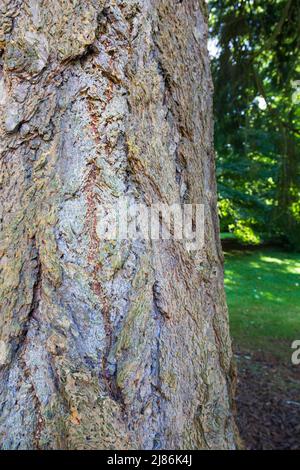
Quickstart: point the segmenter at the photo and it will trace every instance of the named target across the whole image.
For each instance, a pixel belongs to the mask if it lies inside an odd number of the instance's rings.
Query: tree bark
[[[222,253],[219,238],[214,167],[212,108],[212,87],[207,49],[207,20],[204,0],[2,0],[0,7],[0,120],[1,250],[0,383],[0,446],[4,449],[235,449],[235,427],[232,415],[233,374],[231,349],[223,284]],[[101,240],[97,231],[99,205],[108,206],[125,196],[148,205],[158,203],[205,203],[205,246],[196,252],[188,252],[180,241],[125,240],[112,242]]]

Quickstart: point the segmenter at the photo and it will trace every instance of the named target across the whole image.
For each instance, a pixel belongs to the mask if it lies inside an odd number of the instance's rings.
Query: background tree
[[[0,414],[0,441],[2,449],[82,449],[235,448],[235,431],[231,407],[232,390],[231,351],[223,286],[222,256],[217,216],[212,135],[211,79],[206,45],[207,21],[204,1],[70,0],[2,0],[0,23],[1,60],[0,65],[1,217]],[[123,196],[140,203],[205,203],[205,248],[190,254],[180,241],[129,240],[106,242],[98,237],[98,207],[108,207]]]
[[[215,49],[213,64],[215,88],[216,144],[218,161],[221,221],[223,231],[232,231],[244,241],[256,242],[270,240],[299,249],[300,231],[299,149],[300,135],[299,119],[300,105],[292,99],[295,89],[295,83],[300,77],[299,45],[300,7],[298,0],[282,0],[260,1],[244,0],[240,2],[211,0],[211,26]]]

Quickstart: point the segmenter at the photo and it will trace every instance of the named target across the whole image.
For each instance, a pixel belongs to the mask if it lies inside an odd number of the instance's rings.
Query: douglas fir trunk
[[[212,134],[212,88],[207,49],[207,20],[204,0],[0,0],[0,184],[1,188],[0,241],[0,303],[0,445],[2,449],[191,449],[235,448],[235,429],[232,414],[231,350],[223,285],[222,256],[218,232]],[[156,204],[205,204],[204,246],[196,251],[188,251],[180,240],[158,240],[144,239],[105,240],[98,234],[99,206],[108,208],[123,197],[148,206]]]

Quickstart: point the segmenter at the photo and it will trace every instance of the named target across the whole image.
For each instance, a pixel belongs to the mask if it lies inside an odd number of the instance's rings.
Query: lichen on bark
[[[204,1],[144,0],[14,0],[2,2],[0,8],[0,199],[0,448],[5,449],[191,449],[235,448],[236,440],[232,407],[231,350],[223,285],[222,260],[217,221],[212,126],[212,88],[206,44],[207,32]],[[139,203],[205,203],[205,247],[190,254],[180,241],[128,240],[105,242],[97,233],[99,206],[108,207],[123,197]]]

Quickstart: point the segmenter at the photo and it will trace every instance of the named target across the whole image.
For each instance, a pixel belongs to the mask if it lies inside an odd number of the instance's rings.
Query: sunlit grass
[[[231,252],[225,254],[225,283],[230,319],[231,331],[234,342],[239,347],[255,350],[260,349],[264,352],[287,357],[291,354],[290,344],[296,339],[300,339],[300,254],[294,254],[265,250],[253,252]]]

